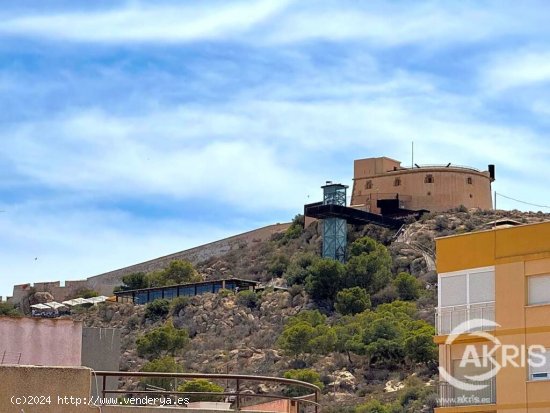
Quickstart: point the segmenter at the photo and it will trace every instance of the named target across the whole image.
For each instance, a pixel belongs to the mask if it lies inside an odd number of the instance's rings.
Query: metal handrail
[[[456,326],[454,322],[455,320],[457,325],[463,322],[470,320],[474,318],[494,321],[495,315],[495,302],[492,301],[487,302],[446,307],[437,307],[435,313],[435,323],[437,330],[437,334],[449,334]],[[490,330],[494,329],[494,325],[488,325],[487,330]],[[448,316],[448,322],[444,323],[444,316]],[[483,326],[481,326],[481,330],[486,330]]]
[[[441,381],[438,385],[438,403],[439,407],[451,407],[462,406],[479,405],[492,404],[496,402],[496,380],[494,377],[491,379],[480,382],[474,382],[477,384],[486,384],[486,388],[476,391],[464,391],[456,388],[449,383]]]
[[[236,409],[240,411],[241,399],[250,397],[254,398],[280,399],[293,401],[297,402],[299,408],[301,403],[314,406],[316,413],[318,413],[320,405],[319,400],[320,388],[313,384],[293,379],[264,376],[246,375],[214,374],[188,373],[139,372],[101,371],[94,371],[93,374],[102,378],[102,388],[101,393],[104,400],[107,394],[122,394],[126,393],[139,394],[191,395],[209,395],[232,396],[236,398]],[[193,379],[198,378],[220,380],[235,380],[236,384],[236,392],[188,392],[149,390],[140,391],[136,390],[107,390],[107,377],[131,377],[154,378]],[[278,384],[293,385],[308,389],[313,391],[313,393],[298,397],[292,397],[274,394],[269,394],[245,393],[240,390],[241,381],[269,382],[273,382]]]
[[[456,165],[451,163],[448,167],[446,164],[424,164],[412,167],[402,167],[397,171],[401,170],[422,169],[436,168],[447,169],[461,169],[473,171],[478,172],[482,172],[481,170],[473,167],[461,165]],[[395,172],[393,171],[387,171],[390,172]]]

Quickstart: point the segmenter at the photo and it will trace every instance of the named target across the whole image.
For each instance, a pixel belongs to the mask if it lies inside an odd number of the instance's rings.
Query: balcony
[[[475,383],[485,385],[486,387],[480,390],[472,391],[467,391],[456,388],[450,384],[445,382],[439,382],[439,396],[438,401],[439,407],[450,407],[467,406],[493,404],[496,404],[496,382],[495,377],[489,380]]]
[[[484,331],[494,330],[495,312],[495,303],[493,302],[436,308],[436,318],[435,323],[438,335],[448,335],[460,325],[467,322],[461,332]],[[471,323],[468,322],[472,320],[481,320],[481,322]]]

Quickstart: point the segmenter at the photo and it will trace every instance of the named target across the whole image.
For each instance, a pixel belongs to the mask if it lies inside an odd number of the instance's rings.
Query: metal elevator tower
[[[323,257],[327,258],[331,258],[344,263],[346,257],[347,237],[347,222],[345,219],[332,217],[323,219]],[[348,186],[340,184],[334,184],[330,181],[327,181],[326,185],[322,187],[323,191],[323,205],[333,205],[346,206],[346,190]]]

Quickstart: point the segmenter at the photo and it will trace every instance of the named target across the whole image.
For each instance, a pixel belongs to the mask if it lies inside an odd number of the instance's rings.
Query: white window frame
[[[480,267],[476,268],[457,271],[442,273],[438,274],[438,309],[450,308],[454,307],[465,306],[469,307],[473,305],[480,305],[494,303],[495,299],[489,301],[472,303],[470,301],[470,274],[482,273],[491,271],[495,274],[495,266],[488,266],[486,267]],[[440,288],[441,283],[440,282],[442,278],[457,276],[463,276],[466,275],[466,303],[462,304],[455,305],[441,306],[441,298],[442,288]]]
[[[526,305],[529,307],[546,306],[550,305],[550,300],[542,303],[536,303],[532,304],[530,303],[531,293],[531,288],[530,283],[531,279],[538,278],[546,277],[550,277],[550,273],[545,273],[543,274],[536,274],[527,276],[527,301]]]
[[[545,372],[534,373],[532,370],[532,366],[530,364],[528,367],[528,381],[538,382],[539,381],[550,381],[550,348],[546,348],[547,369],[547,371]],[[533,379],[533,374],[543,374],[546,373],[548,377],[534,378]],[[529,355],[527,355],[527,359],[529,360]]]

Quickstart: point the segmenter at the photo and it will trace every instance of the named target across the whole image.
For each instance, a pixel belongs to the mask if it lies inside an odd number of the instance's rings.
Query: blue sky
[[[550,140],[550,10],[546,1],[469,1],[451,2],[263,0],[257,1],[48,1],[3,1],[0,18],[0,211],[0,295],[9,295],[13,284],[35,281],[78,279],[275,222],[287,221],[302,210],[302,205],[321,196],[319,186],[328,179],[351,184],[353,159],[386,155],[409,163],[411,142],[415,141],[415,161],[422,164],[449,162],[483,168],[491,162],[497,165],[496,191],[511,197],[550,206],[549,178]],[[498,198],[499,208],[530,210],[529,206]]]

